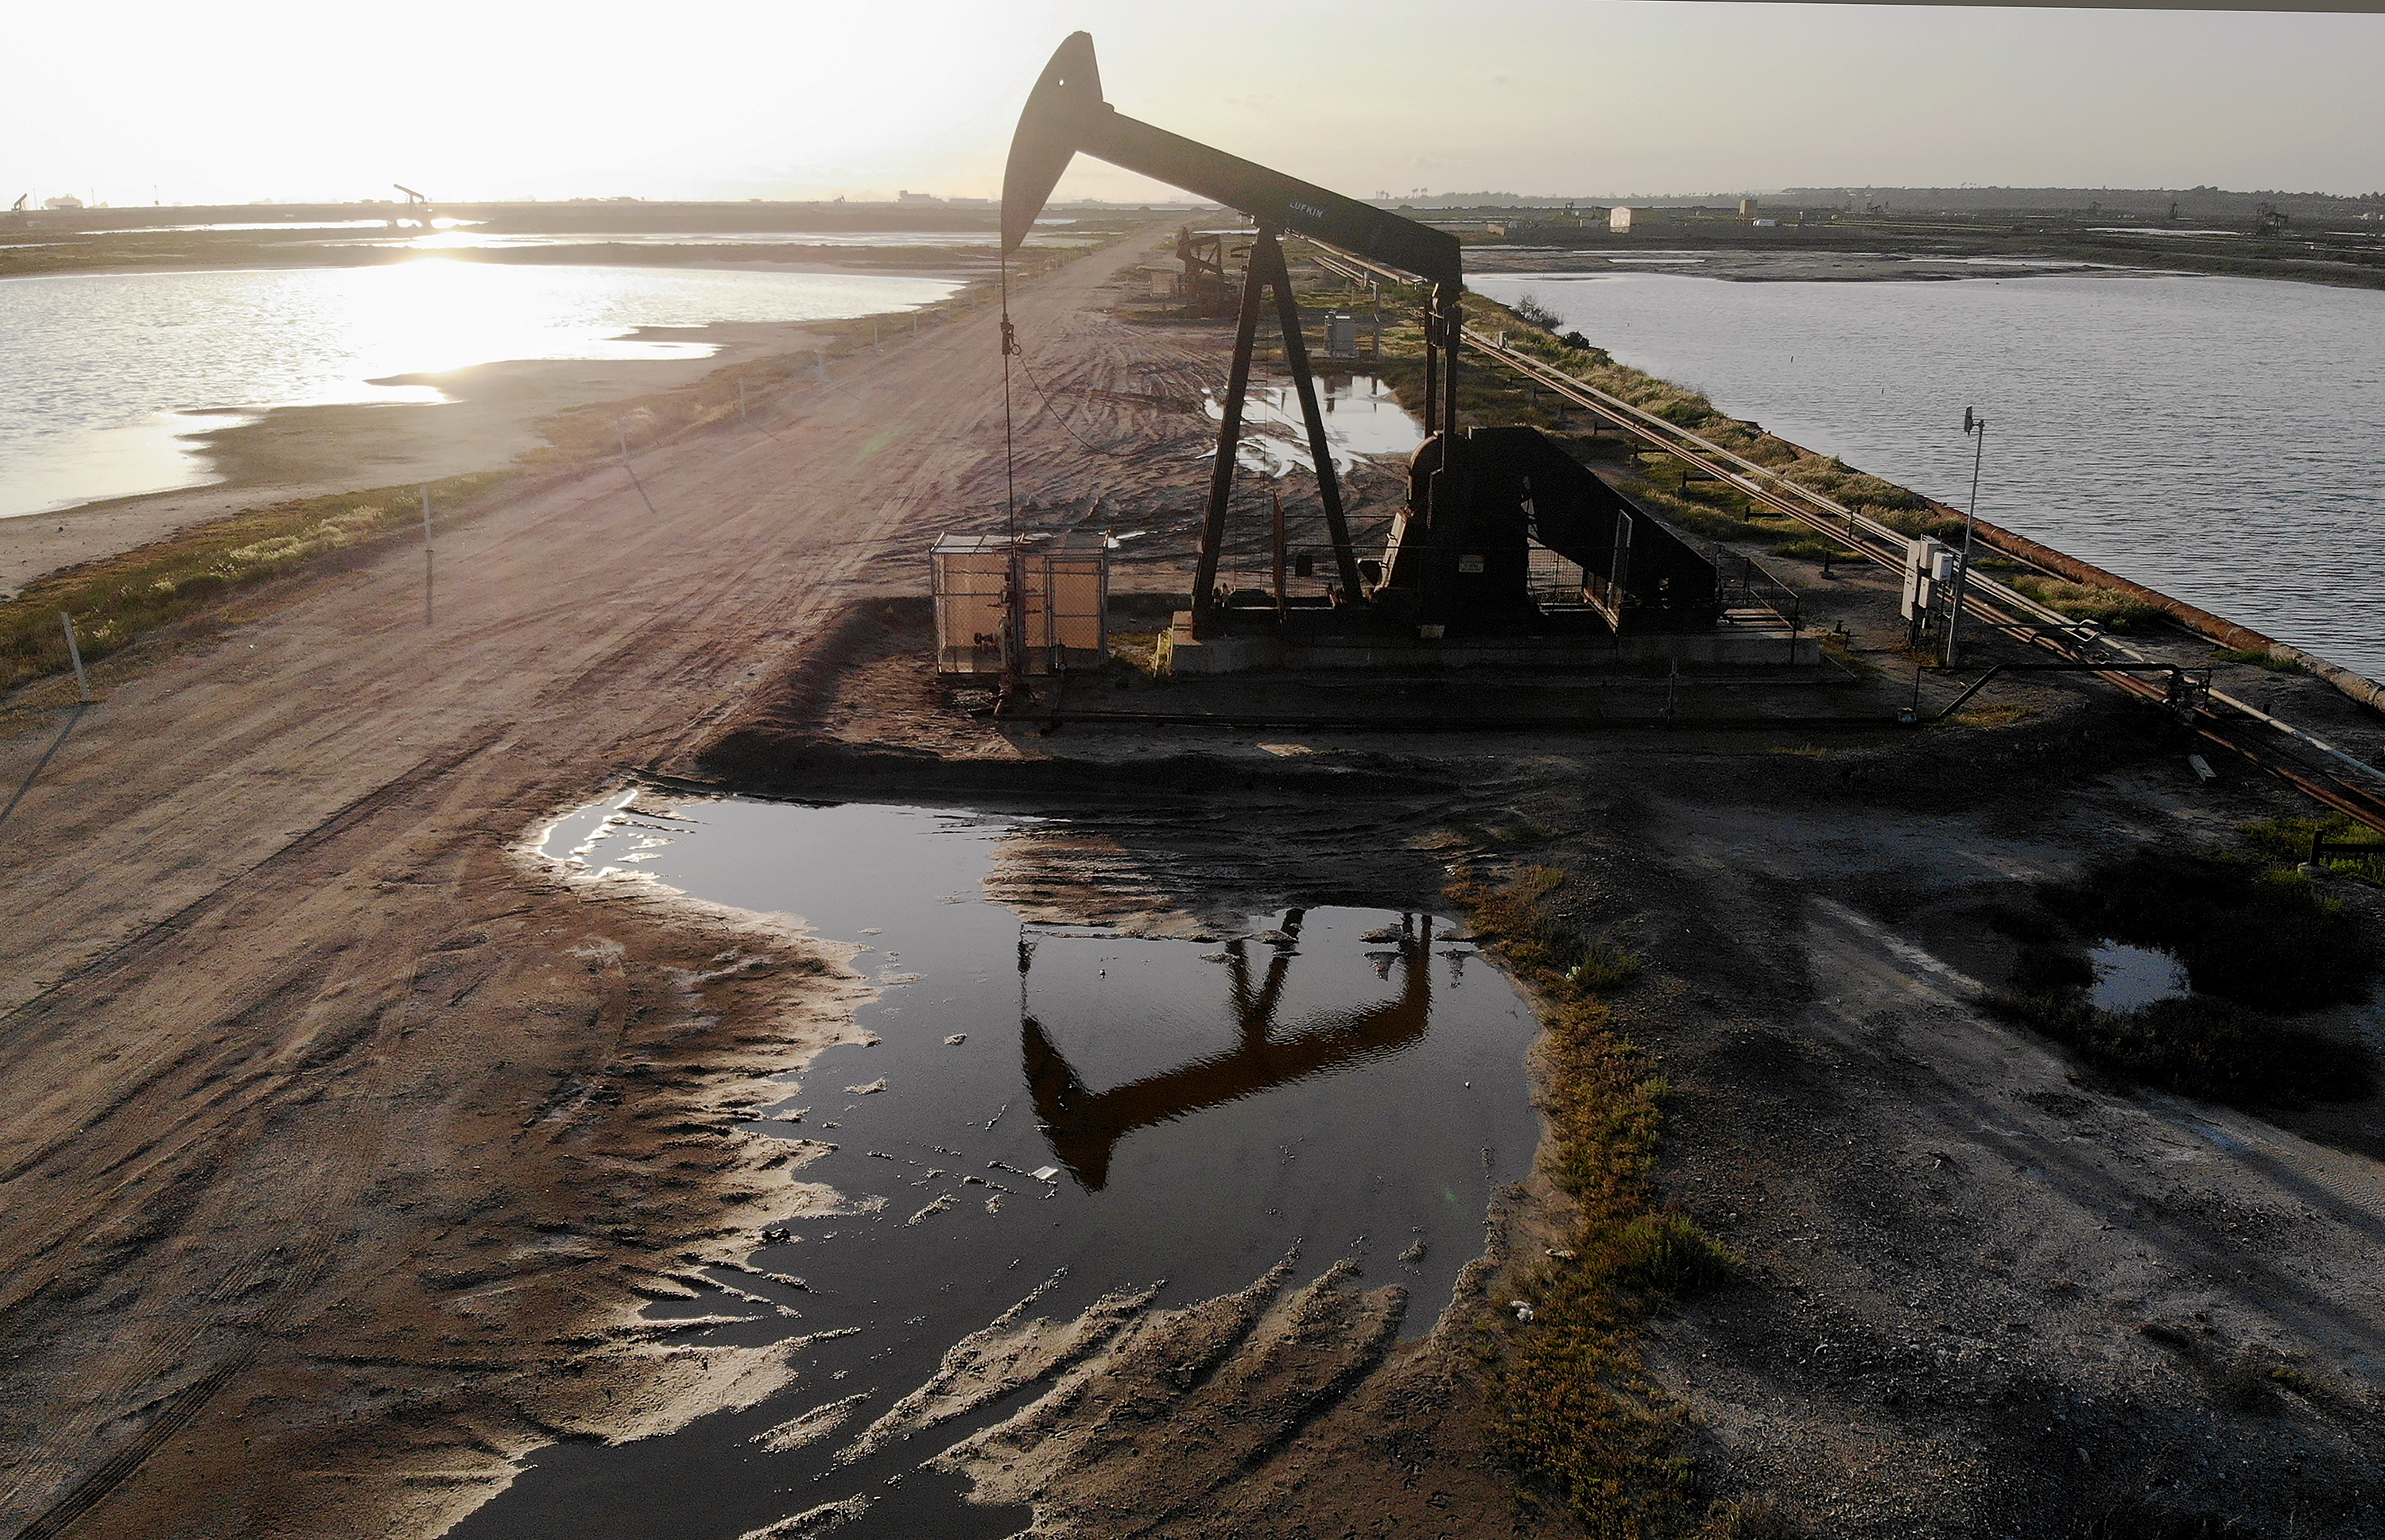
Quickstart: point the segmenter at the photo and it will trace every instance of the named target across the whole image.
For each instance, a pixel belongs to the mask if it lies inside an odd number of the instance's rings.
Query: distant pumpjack
[[[1180,229],[1177,250],[1183,269],[1180,286],[1184,315],[1189,319],[1229,319],[1237,313],[1237,297],[1225,269],[1225,237],[1221,234],[1195,234],[1189,225]]]
[[[404,185],[393,182],[393,187],[406,194],[407,213],[416,219],[427,229],[432,217],[431,202],[426,194]]]

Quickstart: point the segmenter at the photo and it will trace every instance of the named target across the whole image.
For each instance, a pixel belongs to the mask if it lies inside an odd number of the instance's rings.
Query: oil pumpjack
[[[1203,526],[1190,614],[1176,629],[1188,640],[1217,643],[1240,634],[1425,644],[1449,639],[1711,630],[1721,613],[1714,566],[1532,427],[1457,428],[1457,385],[1463,333],[1461,247],[1455,235],[1124,116],[1104,100],[1092,37],[1080,31],[1062,43],[1036,82],[1019,119],[1005,170],[1001,234],[1005,254],[1019,247],[1071,159],[1080,152],[1242,212],[1256,223],[1242,280],[1234,347]],[[1379,274],[1425,287],[1425,442],[1411,462],[1409,495],[1380,560],[1361,560],[1351,537],[1281,242],[1294,234]],[[1270,294],[1315,471],[1333,561],[1331,595],[1305,604],[1255,592],[1226,593],[1217,581],[1255,344]],[[1556,604],[1535,600],[1529,567],[1534,543],[1581,569],[1580,593]]]

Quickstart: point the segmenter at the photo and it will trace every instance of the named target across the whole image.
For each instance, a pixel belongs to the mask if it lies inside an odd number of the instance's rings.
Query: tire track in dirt
[[[504,734],[492,732],[461,748],[430,756],[326,817],[285,846],[130,939],[99,955],[0,1017],[0,1044],[12,1050],[20,1031],[49,1012],[62,1008],[57,1000],[62,992],[143,961],[224,904],[245,885],[277,876],[281,867],[310,857],[324,845],[372,816],[377,810],[427,783],[443,776],[485,751]],[[0,1183],[11,1180],[21,1171],[14,1165],[0,1173]]]

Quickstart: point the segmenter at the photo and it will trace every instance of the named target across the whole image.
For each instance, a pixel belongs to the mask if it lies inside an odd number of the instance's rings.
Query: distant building
[[[1740,217],[1746,218],[1754,215],[1759,206],[1756,198],[1747,197],[1740,200],[1739,211]]]
[[[915,193],[905,190],[898,190],[897,200],[898,204],[930,204],[943,201],[932,194],[924,193]]]
[[[51,210],[76,210],[85,207],[84,201],[69,194],[51,197],[44,200],[44,207]]]
[[[1609,210],[1609,228],[1611,232],[1629,232],[1633,227],[1633,211],[1630,207],[1615,206]]]

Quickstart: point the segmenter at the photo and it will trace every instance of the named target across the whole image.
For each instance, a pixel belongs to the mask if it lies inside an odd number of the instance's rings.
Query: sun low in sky
[[[1093,32],[1110,101],[1133,115],[1360,196],[1417,190],[1593,195],[1851,185],[2221,186],[2360,194],[2385,185],[2385,15],[1740,4],[1715,0],[1477,0],[1473,5],[1220,0],[1191,8],[1113,0],[718,1],[700,6],[443,0],[363,10],[270,0],[195,8],[178,0],[127,0],[114,6],[24,6],[11,23],[9,80],[0,101],[0,206],[22,191],[128,204],[379,198],[399,181],[447,200],[623,195],[668,198],[994,195],[1016,113],[1045,58],[1070,30]],[[1143,199],[1160,189],[1081,158],[1060,195]]]

